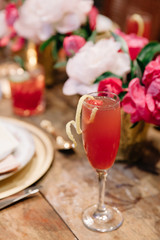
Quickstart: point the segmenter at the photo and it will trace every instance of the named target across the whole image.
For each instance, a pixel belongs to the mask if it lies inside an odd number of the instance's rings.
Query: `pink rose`
[[[160,64],[159,55],[157,59],[150,62],[145,68],[142,79],[142,83],[146,86],[150,86],[148,85],[153,81],[158,78],[160,78]]]
[[[98,13],[98,9],[94,6],[93,6],[90,11],[88,15],[89,19],[89,24],[90,28],[92,31],[95,30],[96,26],[96,24]]]
[[[104,79],[99,82],[98,91],[107,91],[112,92],[118,95],[119,93],[123,91],[122,86],[122,82],[119,78],[113,77],[109,77],[105,79]]]
[[[75,54],[74,53],[78,52],[81,47],[86,43],[86,41],[83,37],[75,35],[71,35],[73,36],[65,37],[63,43],[63,47],[67,56],[71,56]]]
[[[5,15],[7,24],[9,27],[12,27],[15,21],[18,17],[19,16],[18,11],[15,4],[13,3],[9,3],[6,7],[5,11],[6,17]]]
[[[129,52],[131,59],[132,60],[136,59],[136,58],[140,52],[143,47],[147,44],[148,44],[149,40],[146,38],[138,36],[135,34],[126,34],[122,32],[118,29],[117,28],[116,33],[123,38],[126,42],[128,46]]]

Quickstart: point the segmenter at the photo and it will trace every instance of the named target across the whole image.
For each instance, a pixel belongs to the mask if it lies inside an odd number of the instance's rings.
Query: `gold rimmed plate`
[[[0,182],[0,199],[2,199],[18,192],[26,188],[31,185],[37,181],[46,173],[50,166],[53,160],[54,154],[54,148],[53,143],[49,137],[44,131],[37,127],[29,123],[24,122],[16,119],[4,117],[0,117],[0,119],[8,124],[13,125],[11,124],[16,125],[28,131],[32,136],[34,141],[35,149],[35,153],[31,160],[19,171],[13,175],[1,181]]]

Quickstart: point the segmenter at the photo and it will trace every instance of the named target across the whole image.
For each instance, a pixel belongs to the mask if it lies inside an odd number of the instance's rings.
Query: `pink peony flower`
[[[4,37],[0,39],[0,47],[4,47],[7,46],[10,40],[10,36],[8,35],[6,36],[4,36]]]
[[[0,47],[4,47],[8,45],[9,45],[12,51],[14,52],[18,51],[24,46],[25,40],[21,37],[17,36],[17,34],[14,28],[14,24],[15,22],[18,18],[19,17],[18,10],[15,4],[14,3],[10,3],[6,6],[5,13],[5,18],[4,18],[7,29],[7,31],[5,35],[0,39]]]
[[[93,6],[90,11],[88,15],[89,20],[89,24],[90,28],[92,31],[95,30],[96,26],[97,19],[98,13],[98,9],[94,6]]]
[[[142,82],[145,86],[149,86],[151,82],[158,78],[160,78],[160,62],[159,58],[160,60],[159,55],[157,59],[150,62],[145,68],[144,74],[143,72]]]
[[[157,78],[154,82],[153,80],[147,89],[146,92],[146,103],[150,113],[150,122],[152,123],[160,126],[160,78]]]
[[[78,52],[81,47],[86,43],[86,41],[83,37],[75,35],[71,35],[73,36],[66,37],[64,38],[63,45],[65,52],[67,56],[71,56],[75,54],[74,53]]]
[[[160,63],[160,55],[158,55],[155,60],[156,62]]]
[[[136,78],[130,81],[128,88],[128,92],[123,99],[122,103],[122,107],[124,111],[130,114],[131,114],[131,122],[135,123],[136,122],[142,120],[150,121],[149,120],[149,113],[148,109],[146,105],[145,88],[144,86],[140,85],[140,82],[138,78]]]
[[[122,103],[122,107],[125,112],[131,115],[131,122],[134,123],[139,121],[142,120],[140,115],[139,114],[139,113],[136,108],[136,104],[134,102],[131,98],[129,93],[127,93],[123,99]]]
[[[140,85],[140,82],[138,78],[134,78],[130,83],[128,88],[128,92],[125,96],[122,102],[122,107],[124,111],[130,114],[131,114],[131,121],[134,123],[138,121],[143,120],[149,123],[155,124],[160,126],[160,78],[154,81],[147,87]]]
[[[6,7],[5,16],[7,24],[9,27],[12,27],[14,23],[18,17],[19,16],[18,11],[18,9],[17,9],[15,4],[13,3],[9,3]]]
[[[25,43],[25,42],[24,38],[17,36],[14,40],[11,46],[11,50],[14,52],[16,52],[20,50],[21,50]]]
[[[136,59],[136,58],[140,52],[143,47],[147,44],[148,44],[149,40],[146,38],[138,36],[135,34],[126,34],[122,32],[118,29],[117,28],[116,33],[123,38],[126,42],[128,46],[129,52],[131,59],[132,60]]]
[[[98,87],[98,91],[107,91],[112,92],[118,95],[119,93],[123,91],[122,86],[122,82],[119,78],[113,77],[108,77],[108,78],[101,80]]]

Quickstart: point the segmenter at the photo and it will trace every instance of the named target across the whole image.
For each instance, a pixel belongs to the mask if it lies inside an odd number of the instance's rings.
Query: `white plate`
[[[48,170],[50,167],[54,158],[54,154],[55,152],[53,144],[52,138],[41,129],[34,125],[23,121],[12,118],[2,117],[0,117],[0,120],[2,120],[10,124],[10,125],[14,124],[23,128],[27,130],[32,136],[34,140],[35,146],[35,153],[31,160],[28,164],[15,174],[1,181],[0,182],[0,199],[2,199],[18,192],[28,187],[39,180]]]
[[[32,135],[25,129],[15,124],[0,120],[10,133],[18,140],[19,144],[17,148],[13,154],[20,165],[17,170],[13,171],[12,172],[0,175],[0,181],[5,179],[11,176],[19,171],[28,164],[28,163],[32,158],[35,152],[35,144]]]

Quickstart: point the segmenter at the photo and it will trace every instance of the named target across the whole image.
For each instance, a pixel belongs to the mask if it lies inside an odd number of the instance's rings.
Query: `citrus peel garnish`
[[[73,125],[75,127],[77,134],[81,134],[82,132],[80,125],[80,119],[82,108],[83,102],[84,102],[86,98],[94,99],[94,97],[90,95],[85,95],[80,98],[78,103],[76,112],[75,121],[73,120],[69,121],[66,125],[66,132],[71,141],[74,143],[75,147],[77,146],[77,143],[71,131],[71,125]],[[96,106],[92,111],[89,122],[92,123],[95,117],[95,115],[98,109]]]
[[[95,117],[96,113],[98,109],[97,107],[94,107],[92,111],[90,116],[89,123],[92,123]]]
[[[71,126],[72,124],[75,128],[76,130],[76,122],[73,120],[69,121],[66,125],[66,132],[68,136],[73,143],[76,148],[77,144],[75,139],[71,131]]]
[[[81,128],[80,127],[80,117],[82,109],[83,102],[84,102],[86,98],[94,99],[94,97],[89,95],[85,95],[80,98],[78,103],[77,108],[75,119],[76,125],[77,134],[81,134],[82,132]]]

